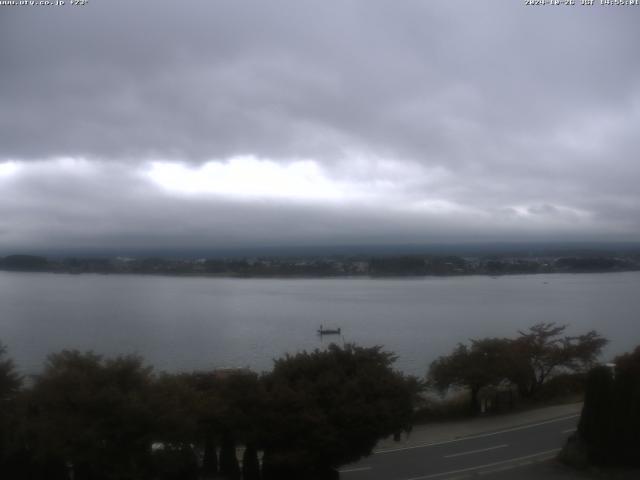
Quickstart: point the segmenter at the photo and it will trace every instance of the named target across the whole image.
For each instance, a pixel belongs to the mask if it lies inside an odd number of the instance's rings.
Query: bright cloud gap
[[[285,164],[249,156],[238,156],[223,162],[210,161],[198,166],[191,166],[177,162],[158,161],[152,162],[146,174],[155,184],[170,192],[182,194],[212,194],[238,198],[269,198],[299,200],[320,200],[339,201],[362,196],[361,192],[355,191],[353,184],[334,181],[327,177],[317,163],[311,160],[297,160]]]

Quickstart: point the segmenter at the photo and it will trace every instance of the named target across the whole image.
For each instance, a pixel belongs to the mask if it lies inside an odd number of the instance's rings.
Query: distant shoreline
[[[216,259],[212,258],[188,259],[115,257],[111,258],[79,258],[75,257],[58,260],[32,255],[11,255],[0,259],[0,270],[11,271],[80,274],[85,273],[108,274],[136,274],[222,278],[344,278],[351,277],[368,278],[448,277],[457,276],[482,275],[493,277],[518,274],[565,273],[602,273],[640,270],[640,253],[620,256],[606,255],[575,256],[511,256],[503,254],[487,256],[423,255],[384,256],[372,257],[359,256],[268,257],[259,257]]]
[[[630,273],[640,272],[640,268],[632,269],[600,271],[556,271],[534,272],[513,272],[497,274],[483,273],[431,274],[411,275],[394,274],[384,275],[357,274],[311,275],[298,274],[294,275],[259,275],[237,274],[189,273],[137,272],[110,272],[88,271],[81,272],[46,270],[20,270],[0,269],[0,272],[13,273],[44,273],[56,275],[78,276],[87,275],[112,276],[145,276],[175,278],[199,278],[222,279],[241,279],[288,280],[348,279],[369,279],[373,280],[392,279],[452,278],[469,277],[485,277],[497,279],[502,277],[547,275],[558,274],[566,275]]]

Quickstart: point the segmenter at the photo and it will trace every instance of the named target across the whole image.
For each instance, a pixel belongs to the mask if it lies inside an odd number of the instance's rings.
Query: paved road
[[[478,475],[488,479],[494,476],[502,478],[504,472],[523,465],[528,465],[555,457],[567,438],[575,429],[579,415],[569,415],[563,417],[444,442],[383,450],[357,463],[341,468],[341,480],[436,480],[455,479]]]

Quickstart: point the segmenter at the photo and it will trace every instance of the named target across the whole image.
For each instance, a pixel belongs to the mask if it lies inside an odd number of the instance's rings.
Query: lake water
[[[24,373],[38,372],[47,354],[67,347],[107,354],[139,353],[157,368],[171,371],[236,366],[246,366],[260,371],[269,369],[275,357],[305,349],[323,348],[331,341],[356,343],[363,346],[381,345],[398,354],[397,368],[413,374],[423,374],[434,357],[447,353],[459,342],[481,336],[509,336],[539,321],[553,321],[570,325],[569,333],[576,334],[595,328],[611,341],[605,352],[605,359],[640,344],[640,273],[523,275],[494,278],[484,276],[402,279],[341,278],[337,279],[232,279],[107,275],[68,275],[0,272],[0,338]],[[342,335],[320,338],[315,333],[319,325],[342,328]]]

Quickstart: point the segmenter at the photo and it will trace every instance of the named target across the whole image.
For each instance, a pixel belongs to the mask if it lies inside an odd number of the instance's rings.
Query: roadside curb
[[[513,430],[517,430],[537,425],[579,416],[582,408],[582,403],[575,403],[566,405],[542,408],[519,413],[501,415],[489,418],[471,419],[467,421],[459,421],[443,423],[424,424],[417,427],[401,441],[395,441],[389,438],[381,441],[373,451],[373,454],[382,454],[391,452],[447,443],[480,436],[487,436]]]

